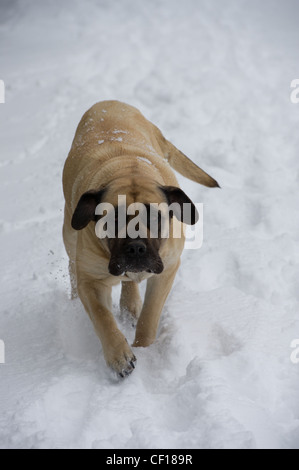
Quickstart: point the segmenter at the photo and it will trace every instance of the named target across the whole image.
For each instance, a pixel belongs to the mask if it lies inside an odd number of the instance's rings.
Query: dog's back
[[[109,169],[111,173],[111,159],[119,159],[115,161],[116,166],[122,165],[121,157],[125,155],[126,159],[131,156],[136,164],[142,160],[147,161],[155,167],[164,176],[165,184],[178,184],[167,163],[173,168],[184,176],[196,182],[209,187],[217,187],[218,183],[181,152],[163,136],[159,129],[149,121],[134,107],[117,101],[104,101],[96,104],[85,113],[78,126],[64,170],[63,183],[65,197],[67,202],[73,209],[80,195],[77,191],[77,186],[81,186],[79,191],[91,189],[93,181],[84,177],[84,173],[92,175],[101,171],[105,172],[105,163],[110,160]],[[75,183],[80,174],[80,179],[85,181],[86,188]],[[108,175],[103,174],[106,180]]]

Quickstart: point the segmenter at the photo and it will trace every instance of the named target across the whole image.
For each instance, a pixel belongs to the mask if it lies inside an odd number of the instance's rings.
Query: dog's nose
[[[141,241],[135,241],[129,243],[126,249],[126,253],[130,256],[141,256],[145,254],[147,250],[145,243]]]

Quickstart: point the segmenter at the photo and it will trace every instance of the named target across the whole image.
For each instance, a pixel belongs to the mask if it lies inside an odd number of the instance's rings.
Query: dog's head
[[[110,256],[108,269],[111,275],[117,276],[127,273],[136,273],[145,272],[159,274],[165,269],[159,252],[164,243],[166,243],[172,228],[173,217],[182,222],[192,225],[198,221],[198,214],[195,206],[185,193],[179,187],[169,186],[162,186],[157,183],[146,178],[132,178],[129,182],[127,178],[118,178],[102,189],[85,192],[81,197],[74,212],[71,223],[74,230],[83,230],[91,221],[95,222],[95,237],[99,237],[98,243],[102,243]]]

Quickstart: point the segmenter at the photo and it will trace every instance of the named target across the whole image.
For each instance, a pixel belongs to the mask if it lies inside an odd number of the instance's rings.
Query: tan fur
[[[155,340],[161,312],[165,301],[169,293],[180,262],[180,257],[184,244],[184,236],[178,239],[170,238],[163,241],[159,252],[164,265],[164,271],[158,275],[146,273],[128,273],[118,277],[110,275],[108,270],[109,254],[107,244],[96,237],[93,222],[82,230],[76,231],[71,226],[71,219],[81,195],[87,191],[108,188],[103,200],[116,205],[118,194],[126,195],[128,204],[138,201],[143,203],[164,202],[163,196],[156,185],[178,186],[177,180],[170,166],[194,181],[211,187],[219,185],[215,181],[164,138],[158,128],[144,118],[138,110],[128,105],[115,101],[99,102],[85,113],[78,126],[63,172],[63,186],[65,198],[65,215],[63,231],[64,242],[70,261],[70,270],[73,298],[78,294],[91,319],[102,344],[107,364],[123,376],[132,371],[132,365],[136,359],[124,336],[119,330],[111,312],[111,288],[122,280],[121,309],[130,311],[137,320],[136,335],[133,346],[147,346]],[[137,283],[148,278],[144,303],[141,310],[141,301]]]

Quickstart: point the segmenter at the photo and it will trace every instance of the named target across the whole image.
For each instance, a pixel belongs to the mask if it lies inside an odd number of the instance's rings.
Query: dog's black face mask
[[[110,247],[111,256],[108,269],[111,275],[118,276],[128,272],[136,273],[143,272],[159,274],[164,270],[163,263],[159,255],[159,250],[160,242],[157,240],[136,238],[138,239],[110,239],[108,243]]]
[[[126,206],[116,207],[107,212],[105,216],[96,216],[96,232],[98,237],[106,240],[111,256],[108,268],[110,273],[116,277],[127,272],[136,273],[144,272],[158,274],[162,272],[164,267],[159,252],[162,241],[161,233],[162,229],[162,217],[161,212],[152,208],[148,205],[138,204],[138,208],[133,208],[134,215],[128,215]]]
[[[95,231],[98,238],[102,239],[110,252],[110,259],[108,267],[110,275],[119,276],[125,273],[138,273],[143,272],[160,274],[164,268],[159,252],[164,239],[168,236],[171,220],[174,215],[181,222],[192,224],[196,223],[198,215],[194,205],[181,189],[174,187],[158,187],[165,199],[165,205],[167,209],[172,203],[176,203],[176,208],[170,212],[159,210],[149,204],[141,204],[134,213],[128,214],[127,208],[110,206],[107,210],[104,203],[102,209],[98,212],[98,206],[102,201],[106,190],[96,191],[90,191],[82,195],[72,218],[72,227],[77,230],[81,230],[92,220],[96,222]],[[186,217],[181,209],[185,204],[189,204],[189,211]]]

